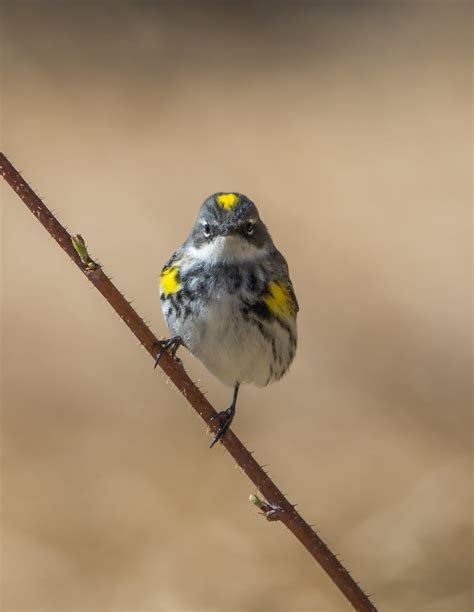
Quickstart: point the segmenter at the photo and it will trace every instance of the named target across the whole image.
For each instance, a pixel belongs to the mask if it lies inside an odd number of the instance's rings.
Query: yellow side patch
[[[237,194],[231,193],[222,193],[224,194],[219,194],[216,198],[218,204],[227,210],[231,209],[237,203],[239,198]]]
[[[177,277],[179,269],[175,266],[171,266],[166,268],[162,271],[160,283],[160,287],[165,296],[178,292],[181,288],[181,285]]]
[[[295,309],[288,286],[284,283],[279,281],[277,282],[270,282],[267,288],[267,293],[264,298],[264,301],[271,313],[275,316],[282,318],[288,318],[293,316]]]

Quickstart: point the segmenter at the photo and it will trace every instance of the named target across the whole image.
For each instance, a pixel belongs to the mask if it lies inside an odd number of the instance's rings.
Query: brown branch
[[[367,612],[376,612],[375,606],[328,547],[304,520],[232,431],[228,431],[223,439],[222,444],[265,498],[266,503],[257,498],[252,500],[262,511],[269,520],[279,520],[290,530],[322,567],[356,610]],[[154,358],[157,351],[158,340],[134,309],[97,264],[90,259],[81,236],[75,236],[75,247],[71,236],[34,192],[4,155],[0,152],[0,167],[2,176],[33,214],[110,304],[148,352]],[[185,397],[211,430],[215,431],[218,425],[210,420],[216,413],[206,398],[189,377],[180,362],[176,361],[166,352],[160,361],[160,367]]]

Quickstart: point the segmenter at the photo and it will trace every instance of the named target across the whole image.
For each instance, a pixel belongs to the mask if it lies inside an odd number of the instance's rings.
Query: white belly
[[[244,319],[239,309],[240,304],[232,295],[225,298],[214,302],[200,311],[199,317],[190,317],[181,326],[181,335],[190,351],[222,382],[229,385],[233,385],[237,382],[244,383],[252,383],[262,387],[268,383],[272,358],[271,346],[264,339],[252,323]]]

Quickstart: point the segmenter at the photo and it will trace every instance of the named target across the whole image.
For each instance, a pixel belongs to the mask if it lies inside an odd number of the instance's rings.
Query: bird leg
[[[234,387],[233,396],[232,401],[229,407],[225,410],[218,413],[210,419],[211,421],[216,420],[215,419],[219,421],[219,426],[211,444],[210,447],[211,448],[219,441],[221,440],[229,428],[231,424],[235,414],[235,409],[239,388],[240,383],[237,382]]]

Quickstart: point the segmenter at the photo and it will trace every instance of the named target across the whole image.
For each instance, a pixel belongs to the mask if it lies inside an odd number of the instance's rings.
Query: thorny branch
[[[362,589],[328,547],[287,499],[232,431],[228,431],[223,439],[222,444],[264,497],[266,502],[261,501],[257,496],[251,496],[251,501],[260,508],[267,519],[281,521],[295,536],[322,567],[356,610],[363,612],[376,612],[376,608]],[[105,274],[99,265],[91,260],[81,236],[72,237],[29,186],[2,152],[0,154],[0,168],[2,176],[38,220],[109,303],[152,357],[154,358],[159,341],[125,298]],[[207,399],[190,378],[179,361],[174,361],[167,351],[160,361],[159,365],[212,431],[217,429],[216,421],[210,421],[216,412]]]

